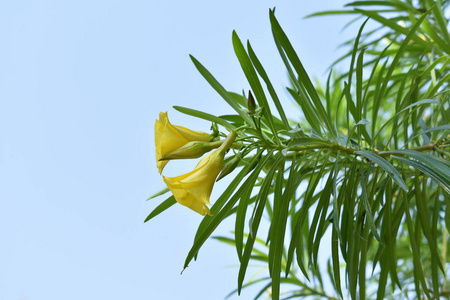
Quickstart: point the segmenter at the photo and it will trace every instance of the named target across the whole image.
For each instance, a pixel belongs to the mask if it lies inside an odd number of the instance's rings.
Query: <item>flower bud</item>
[[[249,92],[248,97],[248,104],[247,102],[248,110],[249,114],[251,115],[255,114],[256,108],[257,106],[252,94],[250,90]]]
[[[217,123],[212,123],[211,130],[214,132],[210,135],[211,141],[216,138],[218,137],[219,133],[219,129]]]
[[[225,164],[221,171],[221,172],[216,180],[216,182],[232,172],[238,165],[241,160],[241,155],[238,153],[229,161]]]
[[[177,149],[169,153],[159,160],[165,161],[163,160],[181,159],[196,158],[200,157],[207,152],[211,151],[213,149],[217,148],[222,145],[222,141],[208,142],[192,141]]]

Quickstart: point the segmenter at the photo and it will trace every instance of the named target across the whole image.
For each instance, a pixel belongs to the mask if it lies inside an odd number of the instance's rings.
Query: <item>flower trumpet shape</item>
[[[155,135],[156,157],[157,165],[160,175],[168,160],[161,161],[166,155],[184,146],[191,141],[197,141],[206,142],[210,141],[210,136],[208,133],[197,131],[193,131],[183,127],[171,124],[168,119],[167,112],[161,112],[159,115],[159,120],[156,120],[155,127]]]
[[[233,131],[219,148],[213,151],[202,158],[193,171],[180,176],[170,178],[163,176],[164,181],[174,196],[177,202],[192,209],[202,215],[206,214],[211,215],[207,205],[210,205],[210,196],[216,179],[222,168],[225,153],[235,139],[236,135]]]

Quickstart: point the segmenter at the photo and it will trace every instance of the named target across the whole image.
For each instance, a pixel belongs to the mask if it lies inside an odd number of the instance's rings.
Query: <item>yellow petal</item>
[[[210,141],[210,134],[204,132],[198,131],[194,131],[181,126],[175,125],[172,126],[186,139],[190,141]]]
[[[170,123],[167,116],[167,112],[161,112],[159,115],[159,120],[156,120],[155,125],[155,151],[157,164],[160,174],[167,163],[167,161],[160,162],[160,159],[164,158],[168,154],[184,146],[189,142],[194,141],[209,141],[210,138],[208,133],[203,132],[195,131],[179,126],[175,126]]]
[[[163,176],[164,181],[173,194],[177,202],[188,207],[204,216],[206,213],[210,214],[208,207],[205,205],[210,205],[210,201],[209,201],[215,181],[222,167],[225,151],[221,148],[210,153],[203,158],[191,172],[175,177],[170,178]]]

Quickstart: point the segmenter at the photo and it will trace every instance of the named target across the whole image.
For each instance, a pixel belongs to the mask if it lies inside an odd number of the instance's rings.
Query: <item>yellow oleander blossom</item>
[[[170,178],[163,176],[164,181],[175,197],[176,201],[181,204],[188,207],[202,215],[209,214],[211,213],[206,205],[210,205],[210,197],[216,178],[221,170],[223,163],[224,151],[218,149],[208,154],[203,158],[202,158],[193,171],[180,176]]]
[[[233,131],[224,142],[223,140],[222,146],[203,157],[194,169],[193,171],[180,176],[170,178],[163,176],[164,181],[174,196],[177,202],[192,209],[202,215],[208,214],[211,215],[207,205],[210,205],[210,196],[216,179],[222,169],[224,157],[226,151],[234,141],[236,135]]]
[[[161,112],[159,115],[159,120],[156,120],[155,127],[155,135],[156,157],[157,165],[160,175],[166,163],[167,165],[168,160],[162,161],[159,160],[163,158],[168,154],[184,146],[188,143],[192,141],[200,141],[205,142],[210,141],[210,136],[208,133],[197,131],[193,131],[182,126],[172,125],[169,121],[167,116],[167,112]]]

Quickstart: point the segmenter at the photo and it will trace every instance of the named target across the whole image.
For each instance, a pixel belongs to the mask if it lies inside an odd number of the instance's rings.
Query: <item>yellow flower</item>
[[[205,142],[210,140],[210,136],[208,133],[197,131],[193,131],[189,129],[176,125],[172,125],[169,121],[167,116],[167,112],[163,113],[161,112],[159,115],[159,120],[156,120],[155,127],[155,135],[156,157],[157,165],[160,174],[168,161],[159,161],[163,158],[168,154],[184,146],[188,143],[192,141],[201,141]]]
[[[177,202],[192,209],[202,215],[208,214],[211,215],[207,205],[210,205],[210,196],[216,179],[222,168],[225,152],[232,144],[236,136],[236,135],[233,131],[222,144],[221,147],[213,151],[202,158],[193,171],[183,175],[171,178],[163,176],[164,181],[173,194]]]

